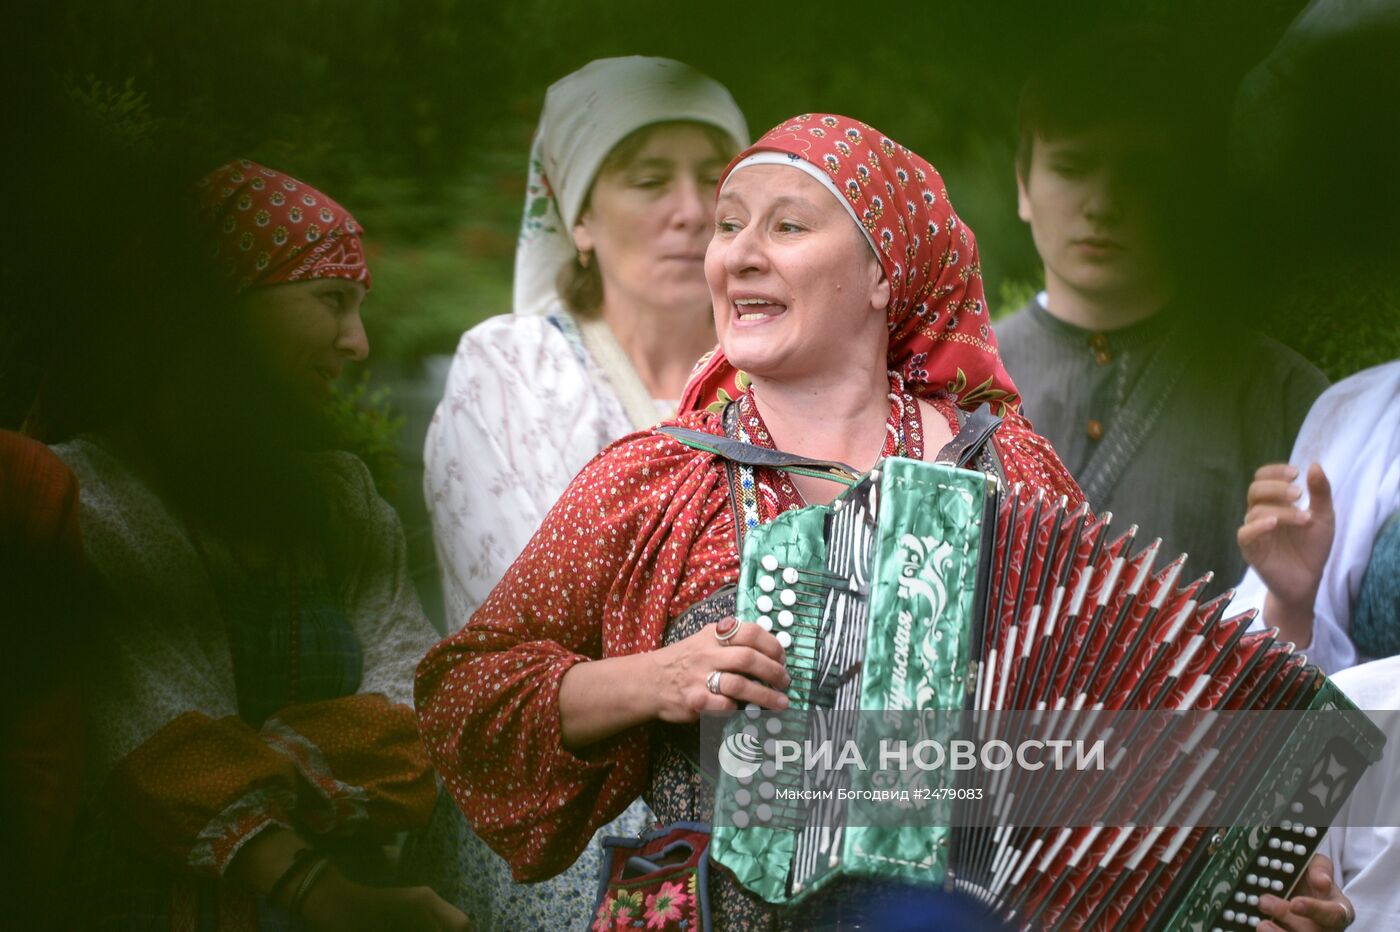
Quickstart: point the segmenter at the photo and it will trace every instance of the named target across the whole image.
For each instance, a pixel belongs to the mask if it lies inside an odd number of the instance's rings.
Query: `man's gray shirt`
[[[1163,538],[1162,563],[1181,552],[1190,554],[1185,579],[1214,570],[1213,592],[1235,584],[1246,569],[1234,537],[1246,510],[1247,489],[1255,470],[1265,463],[1286,461],[1299,428],[1313,401],[1327,385],[1326,377],[1299,354],[1253,331],[1202,324],[1167,311],[1121,330],[1095,334],[1051,317],[1038,300],[993,325],[1004,362],[1023,398],[1023,412],[1052,445],[1088,496],[1095,512],[1112,511],[1118,530],[1139,524],[1138,547],[1155,537]]]

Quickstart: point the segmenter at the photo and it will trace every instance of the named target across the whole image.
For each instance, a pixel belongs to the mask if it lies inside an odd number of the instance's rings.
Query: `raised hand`
[[[1311,641],[1312,610],[1335,533],[1335,524],[1330,485],[1320,465],[1313,463],[1308,470],[1306,479],[1310,500],[1307,510],[1297,506],[1302,492],[1295,482],[1299,470],[1288,464],[1268,464],[1258,469],[1248,491],[1248,510],[1236,536],[1243,555],[1269,589],[1265,612],[1266,621],[1281,628],[1289,639],[1305,644]]]

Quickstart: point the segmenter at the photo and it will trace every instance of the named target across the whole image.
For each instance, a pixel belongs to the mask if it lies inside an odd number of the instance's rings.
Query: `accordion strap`
[[[959,468],[967,468],[989,440],[1002,421],[1001,417],[993,414],[988,406],[984,406],[966,415],[959,409],[960,428],[956,436],[942,448],[935,459],[936,463],[952,465]]]
[[[742,557],[744,550],[744,539],[747,528],[740,491],[739,465],[732,460],[725,458],[725,469],[736,541],[736,552]],[[721,419],[726,438],[733,440],[739,440],[738,408],[736,403],[731,401],[724,407]],[[745,467],[750,482],[754,480],[752,467]],[[753,517],[757,519],[756,513]]]
[[[854,468],[844,463],[814,459],[758,446],[742,439],[736,402],[730,402],[724,408],[721,418],[725,436],[670,425],[654,428],[658,432],[670,436],[688,447],[717,455],[724,460],[734,521],[737,551],[742,555],[745,531],[758,521],[757,504],[752,493],[755,485],[753,470],[757,467],[773,468],[800,475],[840,482],[850,488],[857,483],[859,474]],[[743,493],[747,487],[749,495]]]
[[[840,462],[814,459],[767,448],[732,438],[675,426],[656,427],[657,432],[667,434],[687,446],[717,455],[729,461],[747,466],[779,469],[800,475],[840,482],[848,486],[855,486],[859,472],[852,467]]]
[[[756,467],[774,468],[800,475],[840,482],[850,487],[857,484],[859,472],[845,463],[815,459],[755,445],[740,439],[737,405],[732,401],[724,407],[721,418],[725,436],[670,425],[654,428],[689,447],[711,453],[724,459],[736,532],[737,548],[742,555],[744,534],[753,515],[744,515],[742,487],[745,481],[740,471],[748,474],[748,482],[752,485],[752,470]],[[956,436],[941,449],[935,461],[963,468],[981,468],[1004,478],[994,447],[988,442],[1003,419],[984,406],[969,414],[958,409],[960,427]],[[980,454],[983,464],[973,464]]]
[[[687,446],[717,455],[731,462],[748,466],[780,469],[800,475],[837,481],[849,486],[855,486],[859,472],[846,463],[815,459],[758,446],[738,439],[731,434],[732,407],[726,406],[723,417],[726,433],[723,437],[710,433],[669,425],[656,428],[657,432],[670,436]],[[966,468],[983,448],[1003,420],[985,406],[960,419],[959,433],[940,450],[935,462]]]

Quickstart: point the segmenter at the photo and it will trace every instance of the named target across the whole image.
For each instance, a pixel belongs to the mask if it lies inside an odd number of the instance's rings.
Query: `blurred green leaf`
[[[393,501],[398,495],[397,478],[401,465],[398,450],[399,437],[404,425],[404,417],[395,412],[388,388],[371,388],[370,373],[366,369],[347,385],[338,388],[332,397],[328,413],[342,441],[343,448],[353,453],[366,463],[381,495]]]

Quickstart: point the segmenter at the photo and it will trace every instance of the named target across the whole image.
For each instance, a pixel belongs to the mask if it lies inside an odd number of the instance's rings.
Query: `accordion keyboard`
[[[810,783],[797,768],[774,768],[771,742],[780,739],[803,743],[833,738],[840,730],[842,715],[824,714],[859,695],[859,678],[866,613],[865,599],[859,597],[867,587],[859,555],[841,547],[810,548],[803,543],[832,537],[859,548],[872,520],[862,507],[851,507],[814,517],[822,525],[786,536],[764,538],[767,545],[761,552],[746,551],[746,575],[741,581],[739,613],[775,635],[787,654],[787,668],[792,680],[787,691],[791,710],[815,714],[760,717],[757,707],[747,710],[751,718],[740,731],[755,748],[762,747],[767,758],[756,774],[738,778],[733,824],[799,833],[806,839],[800,849],[811,854],[794,860],[814,864],[840,840],[828,837],[832,831],[807,831],[809,826],[835,823],[828,803],[809,801],[826,787]]]
[[[1256,928],[1266,917],[1259,909],[1260,897],[1266,895],[1285,897],[1303,873],[1320,840],[1320,833],[1316,827],[1286,820],[1278,826],[1268,830],[1254,863],[1229,896],[1227,905],[1212,928],[1216,932]]]

